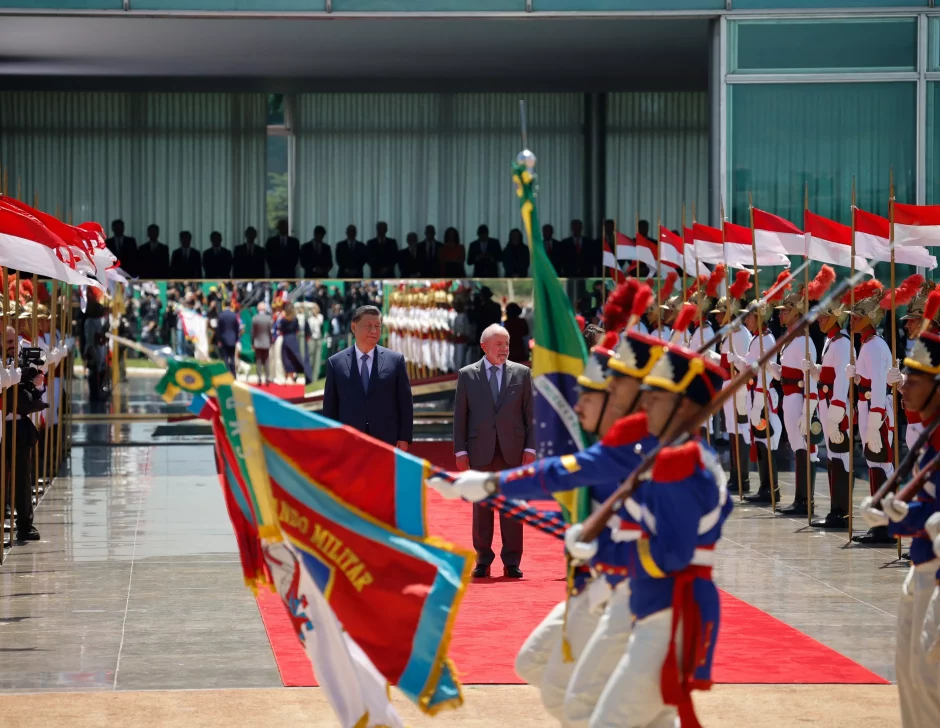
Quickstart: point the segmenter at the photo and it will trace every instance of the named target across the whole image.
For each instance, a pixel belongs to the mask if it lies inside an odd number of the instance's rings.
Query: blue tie
[[[361,379],[364,390],[367,394],[369,386],[369,354],[364,354],[361,358]]]

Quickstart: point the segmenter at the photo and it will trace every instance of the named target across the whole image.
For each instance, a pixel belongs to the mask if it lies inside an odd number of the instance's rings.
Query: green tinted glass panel
[[[123,10],[122,0],[0,0],[0,7],[13,8],[46,9],[81,9],[104,10]]]
[[[194,10],[217,11],[290,11],[325,12],[325,0],[131,0],[131,11],[150,10]]]
[[[936,71],[940,70],[940,17],[929,17],[928,34],[929,39],[928,46],[928,70],[932,71]]]
[[[901,7],[929,7],[929,0],[733,0],[732,4],[733,10],[762,9],[807,9],[830,8],[859,8],[863,7],[878,8]]]
[[[927,140],[926,173],[927,180],[926,199],[926,204],[940,204],[940,83],[928,83],[927,129],[926,142]]]
[[[846,83],[842,84],[802,84],[732,85],[729,89],[728,141],[729,145],[728,174],[733,222],[749,224],[748,196],[751,192],[755,206],[801,224],[804,206],[804,185],[808,185],[810,210],[849,225],[853,174],[857,183],[857,203],[861,208],[887,216],[890,173],[893,169],[897,200],[904,202],[915,202],[916,134],[916,85],[912,83]]]
[[[532,0],[533,11],[613,11],[664,10],[725,10],[725,0]]]
[[[510,11],[525,12],[525,0],[333,0],[332,5],[333,12],[431,12],[464,11],[484,12],[491,11]]]
[[[915,19],[882,19],[872,19],[820,21],[812,20],[736,22],[731,25],[731,52],[728,70],[733,73],[804,73],[836,71],[916,71],[917,41],[917,23]]]

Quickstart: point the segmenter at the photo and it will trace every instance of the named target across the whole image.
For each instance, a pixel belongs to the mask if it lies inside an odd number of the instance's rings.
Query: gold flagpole
[[[734,435],[734,448],[739,496],[740,501],[744,501],[742,466],[740,447],[737,405],[737,393],[731,398],[732,416]],[[723,205],[723,197],[720,196],[720,224],[723,255],[727,273],[730,269],[724,244],[724,223],[725,215]],[[726,303],[727,307],[725,317],[722,326],[728,325],[732,318],[732,302],[730,286],[727,286]],[[731,331],[727,336],[730,354],[733,358],[735,354],[733,337],[735,332]],[[732,379],[735,375],[734,365],[729,361]]]
[[[855,380],[853,375],[848,382],[849,390],[847,406],[849,425],[849,474],[848,533],[848,543],[852,544],[854,500],[853,494],[854,488],[854,433],[855,411]],[[850,275],[854,277],[855,271],[856,219],[856,185],[855,178],[853,174],[852,189],[851,216],[851,250]],[[855,362],[855,341],[850,312],[849,320],[850,362],[854,370]],[[850,293],[850,311],[855,305],[854,285]]]
[[[47,381],[47,399],[49,403],[49,408],[46,412],[46,432],[43,462],[43,471],[46,491],[48,489],[54,473],[53,466],[53,434],[55,418],[56,394],[55,386],[57,366],[47,367],[47,371],[50,381]],[[50,299],[50,314],[47,350],[47,357],[50,355],[55,345],[56,309],[57,305],[56,282],[50,281],[51,294]]]
[[[12,423],[11,450],[12,454],[10,471],[11,489],[12,498],[11,509],[15,507],[17,487],[16,476],[17,462],[16,451],[17,439],[18,385],[13,387],[12,411],[14,415]],[[19,345],[19,324],[18,320],[19,298],[19,272],[14,272],[13,292],[12,296],[13,300],[13,325],[15,330],[12,363],[12,367],[16,368],[18,363]],[[13,539],[13,526],[11,522],[11,543]]]
[[[686,299],[687,287],[686,279],[687,273],[685,265],[685,255],[684,251],[685,243],[684,238],[686,226],[686,207],[683,201],[681,211],[682,236],[683,238],[683,260],[681,281],[683,302]],[[695,255],[695,248],[693,247],[693,255]],[[694,239],[693,241],[693,245],[694,247]]]
[[[896,281],[895,258],[894,210],[895,200],[895,193],[892,167],[889,171],[889,216],[890,250],[891,254],[890,263],[891,309],[891,339],[892,361],[891,366],[895,366],[897,359],[897,335],[896,328],[897,324],[895,292]],[[899,465],[898,417],[897,384],[892,384],[893,430],[894,469],[897,470]],[[897,539],[898,558],[901,558],[902,548],[900,535]]]
[[[766,366],[761,368],[761,383],[764,401],[765,425],[764,431],[766,440],[767,454],[767,464],[769,476],[772,511],[776,513],[776,501],[774,477],[772,440],[770,431],[771,427],[770,412],[770,392],[767,385]],[[750,225],[752,236],[752,248],[756,297],[759,301],[761,294],[759,280],[758,262],[754,231],[754,212],[752,194],[748,192],[749,205]],[[762,359],[764,355],[763,329],[764,327],[763,314],[760,307],[757,308],[759,350]]]
[[[812,467],[811,462],[812,448],[811,435],[810,378],[809,372],[804,372],[803,378],[804,386],[804,392],[806,460],[806,484],[808,520],[808,526],[812,525],[814,505],[814,480],[812,476]],[[809,309],[809,265],[805,265],[804,270],[804,293],[803,300],[807,313]],[[810,342],[809,327],[803,332],[804,342],[804,358],[809,361],[810,355]],[[808,210],[808,182],[804,182],[804,227],[805,225],[805,214]],[[804,233],[805,257],[808,263],[810,255],[809,246],[809,240]]]
[[[37,274],[33,274],[32,279],[32,305],[30,335],[32,347],[38,348],[38,321],[39,283]],[[39,462],[39,450],[38,446],[33,446],[33,492],[38,504],[40,493],[40,484],[39,477],[40,473]],[[35,425],[38,424],[40,418],[39,414],[29,415]]]
[[[601,311],[603,311],[606,299],[606,270],[607,266],[604,260],[604,252],[602,246],[602,263],[601,267],[602,275],[601,306]],[[607,241],[604,243],[609,247],[613,246],[607,238],[606,224],[602,221],[602,241]],[[615,252],[612,253],[615,260],[616,260]]]
[[[700,272],[700,262],[698,258],[696,248],[695,253],[696,275],[696,293],[699,297],[699,301],[703,301],[705,297],[705,291],[699,282]],[[703,325],[703,313],[701,305],[697,305],[698,315],[697,314],[698,328],[700,336],[700,343],[705,343],[704,333],[702,333]],[[704,425],[706,441],[711,446],[710,433],[710,427],[711,421],[709,420]],[[686,342],[690,342],[690,337],[686,337],[684,332],[683,336]],[[694,215],[694,207],[693,209],[693,217]],[[686,298],[683,295],[683,300]]]
[[[56,368],[59,389],[54,406],[56,414],[56,425],[53,430],[53,445],[54,470],[57,474],[61,463],[62,426],[63,418],[63,409],[62,402],[65,390],[64,373],[64,358]],[[57,280],[54,284],[55,288],[56,303],[61,309],[59,316],[59,328],[64,334],[59,336],[57,331],[54,327],[52,333],[62,339],[63,348],[65,343],[64,330],[65,332],[66,311],[64,307],[64,301],[61,297],[61,285]]]
[[[64,432],[65,439],[63,445],[64,449],[63,458],[66,454],[71,457],[72,439],[72,424],[74,377],[74,345],[69,348],[69,353],[66,362],[66,376],[67,392],[63,399],[63,404],[66,410],[66,428]],[[70,284],[65,284],[65,294],[67,310],[67,336],[73,336],[74,318],[74,313],[72,297],[73,289]]]

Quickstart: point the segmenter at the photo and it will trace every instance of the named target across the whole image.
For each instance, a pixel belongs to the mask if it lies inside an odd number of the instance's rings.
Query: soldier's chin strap
[[[610,392],[605,389],[604,392],[604,399],[594,427],[589,434],[596,435],[600,435],[599,431],[610,400]]]

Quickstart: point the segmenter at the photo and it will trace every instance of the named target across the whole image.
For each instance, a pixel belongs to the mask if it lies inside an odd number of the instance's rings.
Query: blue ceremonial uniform
[[[934,552],[932,542],[924,530],[927,519],[940,509],[940,503],[937,499],[937,487],[940,483],[940,473],[934,473],[914,500],[909,505],[907,516],[900,522],[889,521],[888,530],[890,536],[913,536],[910,551],[911,562],[915,566],[934,560],[937,556]],[[918,468],[922,468],[935,458],[940,450],[940,430],[937,430],[924,448],[918,463]],[[939,570],[936,578],[940,578]]]
[[[506,497],[525,500],[549,497],[554,493],[587,486],[592,502],[603,503],[639,465],[644,456],[656,446],[657,439],[648,433],[646,414],[638,413],[620,419],[601,441],[576,454],[545,458],[531,465],[501,472],[499,480],[499,490]],[[595,570],[605,575],[612,587],[631,575],[630,564],[636,564],[635,541],[642,533],[633,518],[620,514],[616,530],[605,529],[598,538],[598,551],[590,563]],[[584,572],[576,575],[575,591],[580,591],[587,576]]]

